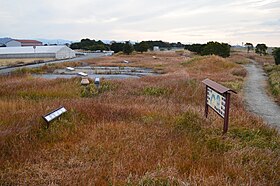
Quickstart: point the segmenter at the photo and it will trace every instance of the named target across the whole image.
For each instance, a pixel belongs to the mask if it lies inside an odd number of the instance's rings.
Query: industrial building
[[[35,46],[31,47],[28,46],[24,47],[0,47],[0,58],[2,59],[21,58],[46,58],[65,59],[72,58],[76,57],[75,52],[73,50],[66,46]]]
[[[13,39],[9,41],[5,44],[7,48],[8,47],[18,47],[23,46],[21,47],[32,46],[42,46],[43,44],[42,42],[35,40],[23,40]]]
[[[0,38],[0,47],[6,47],[6,43],[12,40],[13,39],[9,38],[5,37],[7,38]]]
[[[35,40],[24,40],[8,38],[0,38],[0,48],[1,46],[4,47],[17,47],[34,46],[43,46],[43,43],[39,41]]]

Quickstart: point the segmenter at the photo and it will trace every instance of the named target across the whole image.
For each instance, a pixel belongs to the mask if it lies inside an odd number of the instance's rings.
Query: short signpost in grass
[[[100,78],[95,78],[94,84],[96,85],[97,89],[99,89],[100,83]]]
[[[64,113],[67,111],[63,106],[61,107],[60,107],[57,109],[51,112],[50,112],[47,114],[41,117],[43,117],[43,118],[47,123],[47,127],[49,127],[50,123],[54,120],[59,117]]]
[[[90,84],[89,80],[86,78],[82,78],[81,83],[81,85],[86,86]]]
[[[224,122],[223,133],[226,133],[228,130],[229,118],[230,98],[230,92],[236,93],[236,92],[217,83],[209,79],[206,79],[202,81],[206,86],[206,90],[205,109],[205,116],[207,119],[208,113],[208,109],[209,107],[213,109],[216,113],[224,119]]]

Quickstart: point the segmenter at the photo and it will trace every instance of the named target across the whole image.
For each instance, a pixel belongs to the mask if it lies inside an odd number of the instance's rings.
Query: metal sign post
[[[209,110],[209,107],[213,109],[216,113],[224,119],[224,122],[223,133],[225,133],[228,131],[229,119],[230,98],[230,92],[236,93],[236,92],[217,83],[209,79],[206,79],[202,81],[206,86],[206,90],[205,107],[205,117],[207,118]]]

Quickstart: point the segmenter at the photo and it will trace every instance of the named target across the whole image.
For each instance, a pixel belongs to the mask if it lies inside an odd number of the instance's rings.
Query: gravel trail
[[[250,64],[244,66],[246,69],[248,73],[248,77],[246,82],[244,91],[245,101],[247,105],[249,110],[264,119],[269,125],[274,126],[280,129],[280,107],[267,95],[266,90],[267,81],[267,77],[265,73],[261,67],[259,67],[255,61],[251,60]]]

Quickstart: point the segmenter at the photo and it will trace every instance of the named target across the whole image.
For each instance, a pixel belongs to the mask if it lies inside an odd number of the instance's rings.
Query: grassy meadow
[[[27,70],[19,71],[8,76],[0,76],[0,185],[185,185],[280,185],[280,137],[276,130],[266,126],[262,120],[246,111],[242,97],[242,92],[246,71],[240,64],[247,60],[241,56],[233,56],[227,59],[214,56],[194,56],[188,53],[162,52],[158,53],[133,54],[129,56],[119,55],[83,61],[88,64],[93,65],[149,67],[163,74],[137,79],[113,80],[102,80],[99,93],[92,84],[87,90],[80,85],[81,78],[47,80],[32,77]],[[211,110],[207,120],[204,116],[205,86],[201,82],[204,78],[209,78],[237,91],[238,95],[232,95],[229,130],[226,135],[222,135],[223,120]],[[59,119],[55,121],[47,128],[41,116],[62,105],[69,111]],[[53,70],[56,65],[52,65],[33,70],[41,73]],[[129,60],[130,64],[123,64],[122,60]]]
[[[45,61],[54,60],[54,58],[17,58],[13,59],[0,59],[0,67],[3,66],[8,66],[19,65],[31,63],[37,62],[41,62]]]
[[[266,65],[265,64],[264,69],[268,76],[269,88],[269,90],[272,95],[278,103],[279,105],[280,103],[280,65]]]

